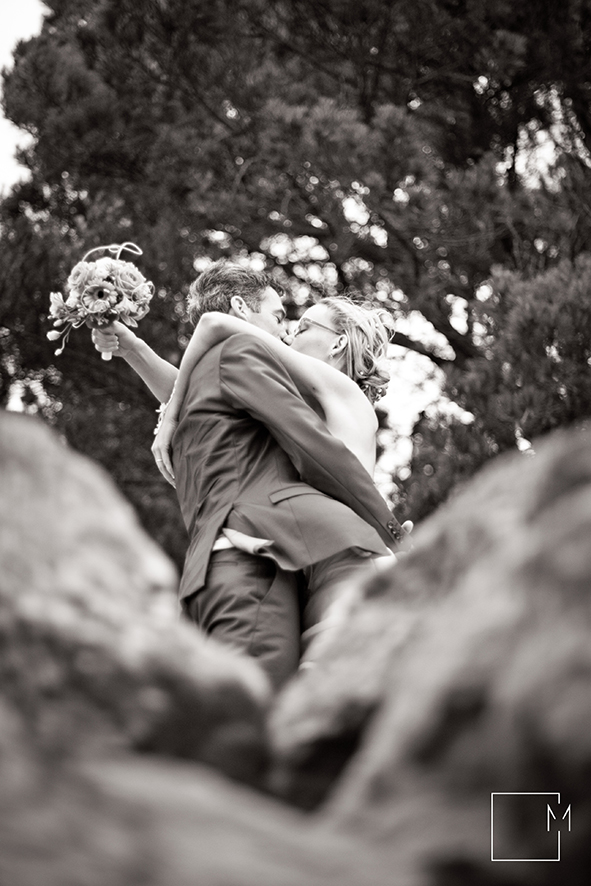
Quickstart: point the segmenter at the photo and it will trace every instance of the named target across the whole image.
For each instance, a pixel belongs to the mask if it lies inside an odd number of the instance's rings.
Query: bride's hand
[[[151,450],[159,470],[166,480],[175,488],[175,482],[174,473],[171,458],[171,441],[179,421],[169,418],[165,412],[157,429]]]
[[[116,356],[126,358],[130,351],[134,350],[137,342],[137,336],[124,324],[118,321],[115,321],[106,326],[94,328],[92,330],[92,340],[97,350],[102,353],[110,353]]]

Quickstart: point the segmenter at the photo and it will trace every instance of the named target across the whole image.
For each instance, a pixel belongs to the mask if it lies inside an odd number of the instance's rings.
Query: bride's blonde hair
[[[328,297],[319,302],[329,308],[331,320],[337,333],[346,335],[348,340],[344,353],[346,374],[355,381],[373,404],[385,394],[390,378],[386,357],[390,335],[393,330],[393,320],[385,310],[358,304],[347,297]]]

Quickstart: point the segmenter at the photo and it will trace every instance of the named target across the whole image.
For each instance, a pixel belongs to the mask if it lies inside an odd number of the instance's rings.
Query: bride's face
[[[335,362],[336,355],[339,344],[343,337],[336,330],[328,307],[320,303],[311,307],[302,315],[290,346],[298,352],[321,359],[325,362]]]

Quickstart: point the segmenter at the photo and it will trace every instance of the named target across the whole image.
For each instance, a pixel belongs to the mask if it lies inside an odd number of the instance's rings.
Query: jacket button
[[[403,533],[396,521],[390,521],[387,523],[387,527],[391,534],[394,539],[399,542],[402,541]]]

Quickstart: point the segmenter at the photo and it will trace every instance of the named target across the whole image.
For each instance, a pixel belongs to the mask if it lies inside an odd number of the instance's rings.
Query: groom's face
[[[278,338],[283,339],[286,335],[285,318],[286,314],[279,295],[272,287],[267,287],[262,295],[258,311],[249,311],[248,322],[268,332]]]

